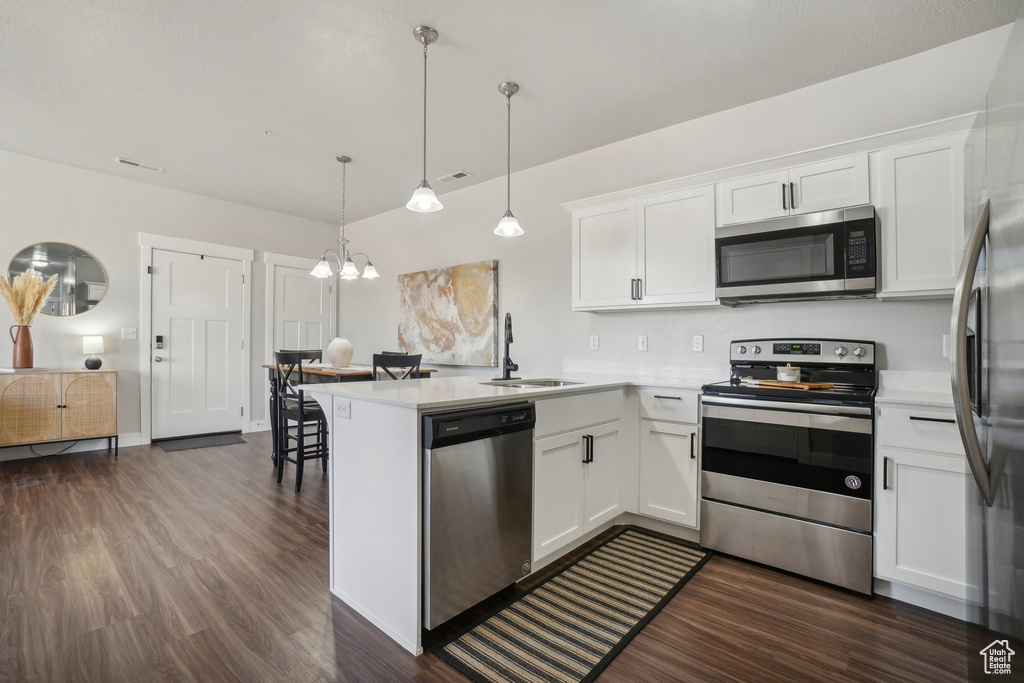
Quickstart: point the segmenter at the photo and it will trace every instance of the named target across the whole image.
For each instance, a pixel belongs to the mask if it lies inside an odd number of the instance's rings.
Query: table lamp
[[[104,353],[104,344],[102,336],[83,336],[83,353],[90,355],[85,361],[85,367],[90,370],[98,370],[101,366],[103,361],[95,355]]]

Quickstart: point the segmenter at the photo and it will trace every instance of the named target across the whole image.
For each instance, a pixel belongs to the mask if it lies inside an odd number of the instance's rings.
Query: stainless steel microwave
[[[723,304],[730,305],[759,302],[871,297],[876,294],[879,233],[877,216],[872,205],[786,217],[716,229],[716,296]]]

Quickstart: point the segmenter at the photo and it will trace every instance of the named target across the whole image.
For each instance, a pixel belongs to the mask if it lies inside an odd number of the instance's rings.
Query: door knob
[[[163,361],[163,358],[160,356],[156,356],[155,358],[154,356],[154,361],[158,363]]]

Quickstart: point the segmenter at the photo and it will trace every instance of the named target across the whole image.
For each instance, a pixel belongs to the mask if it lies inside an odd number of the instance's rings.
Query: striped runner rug
[[[629,527],[505,606],[433,650],[436,654],[473,681],[502,682],[569,682],[592,681],[710,557],[711,553]]]

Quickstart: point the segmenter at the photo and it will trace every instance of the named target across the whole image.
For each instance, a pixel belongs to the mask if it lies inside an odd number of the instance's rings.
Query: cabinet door
[[[564,546],[584,533],[585,529],[584,516],[583,461],[584,457],[583,430],[536,440],[534,446],[533,560],[537,560]]]
[[[789,174],[788,170],[778,171],[716,184],[717,206],[717,225],[721,226],[778,217],[788,215],[788,190]]]
[[[643,514],[697,529],[699,463],[697,426],[642,420],[640,432],[640,482],[638,511]]]
[[[636,221],[635,202],[630,202],[573,213],[573,308],[583,309],[636,304],[632,292],[632,280],[636,278]]]
[[[621,430],[621,421],[616,421],[588,429],[583,432],[593,438],[592,460],[583,466],[583,472],[585,499],[585,532],[595,528],[625,511],[625,497],[623,489],[625,457],[622,451],[620,434]]]
[[[853,156],[840,158],[794,168],[789,170],[789,181],[792,185],[792,199],[791,214],[799,214],[836,209],[870,203],[867,154]]]
[[[62,375],[63,381],[62,389],[63,403],[63,439],[84,438],[113,435],[117,430],[116,373],[98,372],[96,373],[70,373]]]
[[[880,151],[880,196],[877,208],[881,222],[882,238],[881,250],[882,288],[880,295],[929,296],[948,296],[952,294],[964,244],[964,149],[966,133],[909,144]]]
[[[881,578],[921,587],[961,599],[966,597],[966,493],[969,482],[966,461],[963,457],[881,448],[878,452],[875,470],[877,474],[875,531],[876,551],[876,575]]]
[[[662,304],[708,302],[715,301],[714,206],[714,186],[698,188],[642,199],[637,202],[637,245],[638,272],[641,280],[640,303]]]
[[[28,375],[10,375],[0,377],[0,444],[5,445],[61,440],[61,419],[59,406],[61,402],[61,374],[32,374]]]

